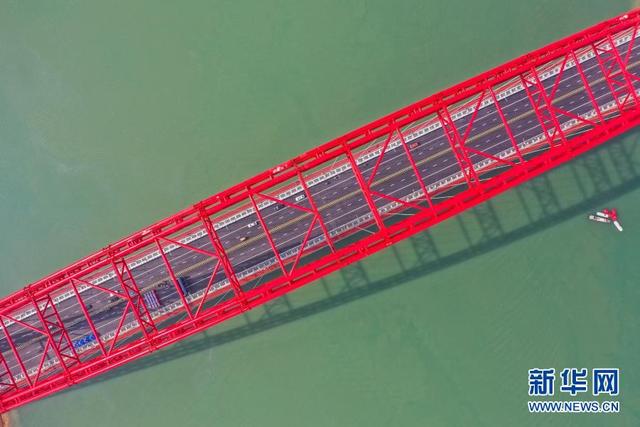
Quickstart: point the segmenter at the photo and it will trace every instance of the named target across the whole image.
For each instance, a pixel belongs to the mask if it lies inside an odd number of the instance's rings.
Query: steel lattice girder
[[[0,341],[7,341],[0,349],[0,411],[14,408],[100,374],[209,327],[273,299],[440,222],[596,147],[640,123],[636,85],[640,77],[630,70],[630,57],[638,31],[640,11],[635,11],[604,22],[507,63],[375,121],[215,195],[111,245],[7,297],[0,300]],[[358,195],[369,211],[361,226],[332,234],[326,210],[318,201],[309,184],[312,179],[330,174],[339,167],[352,172]],[[247,275],[231,257],[215,225],[248,210],[257,217],[257,239],[272,252],[275,262]],[[420,168],[424,162],[415,158],[406,135],[436,125],[441,129],[458,168],[454,179],[438,187],[427,181]],[[499,97],[514,86],[527,94],[529,113],[536,118],[543,137],[527,146],[520,143]],[[390,191],[376,187],[376,178],[391,143],[403,148],[396,155],[405,161],[408,179],[416,186],[415,197],[393,196]],[[139,285],[133,270],[151,256],[162,259],[158,267],[171,284],[166,291],[176,295],[171,309],[153,311],[153,301],[144,299],[151,287]],[[471,137],[481,106],[493,105],[511,152],[492,153]],[[279,241],[277,226],[270,225],[261,209],[274,203],[308,221],[297,251]],[[170,253],[178,247],[201,265],[208,265],[206,285],[199,296],[184,295],[176,267],[179,261]],[[560,84],[568,65],[574,66],[593,113],[589,118],[561,106]],[[588,78],[578,57],[589,51],[615,105],[604,109],[595,92],[596,83]],[[82,293],[109,297],[109,310],[123,308],[112,316],[118,327],[105,330],[104,312],[95,312]],[[37,342],[40,336],[46,338],[46,344],[33,364],[24,344]],[[72,319],[55,305],[69,299],[78,303],[80,316]],[[296,187],[303,196],[300,202],[287,201],[277,195]],[[365,155],[377,161],[367,177],[359,161]],[[189,242],[195,232],[212,247],[206,250]],[[410,209],[413,214],[398,221],[389,221],[392,212]],[[550,89],[542,82],[545,71],[558,69]],[[79,329],[91,332],[79,342],[69,338]],[[628,37],[626,52],[615,45],[622,35]],[[102,285],[104,276],[118,285],[115,289]],[[574,120],[569,128],[563,118]],[[320,244],[307,247],[314,238]]]

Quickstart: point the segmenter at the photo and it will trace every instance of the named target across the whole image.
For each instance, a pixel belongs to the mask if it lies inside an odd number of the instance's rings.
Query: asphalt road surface
[[[361,191],[353,169],[347,168],[338,174],[308,186],[311,197],[321,213],[320,218],[335,241],[348,227],[352,232],[356,224],[348,225],[353,221],[364,218],[358,227],[367,227],[372,230],[371,211]],[[216,230],[235,272],[241,276],[255,268],[278,265],[274,251],[256,214],[250,214]],[[385,153],[381,161],[375,156],[359,164],[358,168],[365,181],[373,180],[370,189],[400,200],[421,191],[422,187],[402,146],[397,145]],[[193,296],[205,289],[211,280],[214,288],[222,287],[207,304],[211,306],[232,295],[222,268],[211,278],[217,260],[190,249],[179,246],[165,254],[176,276],[184,278],[188,293],[194,300],[193,311],[200,301]],[[460,167],[442,128],[437,128],[411,139],[405,137],[420,176],[426,186],[433,185],[460,172]],[[260,210],[278,252],[290,262],[295,258],[315,217],[308,212],[288,205],[275,203]],[[82,299],[103,341],[110,339],[120,324],[131,326],[136,319],[132,311],[121,321],[126,302],[106,292],[90,288],[81,291]],[[494,155],[513,148],[494,103],[489,103],[480,109],[469,131],[467,146]],[[499,103],[518,144],[544,133],[525,91],[520,89],[501,99]],[[179,290],[174,284],[161,257],[157,256],[131,269],[136,284],[143,290],[154,289],[162,307],[181,304]],[[47,346],[47,337],[17,322],[9,322],[5,319],[6,327],[21,357],[25,370],[31,370],[32,379],[42,359],[51,363],[56,361],[54,350]],[[554,98],[554,105],[576,115],[584,115],[595,109],[574,66],[565,70]],[[59,302],[56,306],[83,360],[95,357],[97,351],[86,351],[81,341],[92,333],[76,297],[72,296]],[[581,64],[598,104],[603,105],[615,100],[595,59],[588,59]],[[311,251],[328,246],[319,222],[315,221],[301,262],[311,259]],[[0,349],[16,379],[23,378],[21,366],[12,351],[4,330],[0,334]],[[640,75],[640,47],[635,43],[629,62],[629,70]],[[190,241],[191,246],[215,253],[207,235]],[[298,192],[284,200],[305,209],[311,207],[308,198],[297,200],[305,192]],[[467,131],[472,113],[454,120],[461,134]],[[112,277],[99,285],[121,293],[122,288],[118,280]],[[32,315],[20,320],[42,330],[37,316]],[[178,305],[171,322],[187,317],[183,307]],[[374,200],[378,209],[390,203],[391,199],[375,196]],[[470,161],[476,165],[487,158],[478,154],[469,154]],[[555,83],[556,75],[542,81],[547,89]],[[45,376],[61,371],[60,365],[55,363]],[[558,115],[561,124],[573,120],[569,115]],[[244,288],[259,285],[259,273],[257,279],[248,281]],[[383,215],[385,221],[394,221],[395,212]],[[423,196],[413,202],[428,206]],[[640,89],[640,83],[635,81],[635,90]],[[377,163],[378,167],[372,179],[372,173]],[[622,52],[627,43],[617,48]],[[5,372],[2,382],[8,382]],[[125,281],[130,279],[125,271]]]

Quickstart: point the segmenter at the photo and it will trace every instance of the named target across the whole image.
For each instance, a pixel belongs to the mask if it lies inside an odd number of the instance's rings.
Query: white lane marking
[[[585,105],[589,103],[586,103],[581,105],[578,107]],[[101,327],[108,325],[106,323],[105,325],[101,325]],[[634,50],[636,46],[633,46],[635,47],[631,50]],[[602,96],[606,96],[608,94],[606,94]],[[598,99],[602,98],[600,97],[596,98]],[[74,306],[73,305],[69,307],[69,308]],[[640,93],[640,91],[636,91],[639,93]],[[640,33],[637,35],[640,36]],[[597,66],[597,63],[596,65],[593,66]],[[582,62],[584,61],[579,61]],[[61,312],[63,311],[62,309]],[[5,322],[8,323],[10,322]],[[529,128],[528,130],[530,130]],[[19,320],[21,320],[20,318]],[[57,302],[56,303],[57,305]]]

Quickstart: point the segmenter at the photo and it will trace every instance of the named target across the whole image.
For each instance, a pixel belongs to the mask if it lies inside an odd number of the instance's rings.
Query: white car
[[[302,200],[306,199],[306,195],[302,194],[303,195],[298,195],[295,199],[296,202],[302,201]]]
[[[247,228],[251,228],[257,226],[259,223],[259,221],[255,220],[257,221],[252,222],[247,225]]]

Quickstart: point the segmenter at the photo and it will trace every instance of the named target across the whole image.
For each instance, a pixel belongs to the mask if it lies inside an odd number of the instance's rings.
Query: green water
[[[351,268],[301,290],[267,309],[260,309],[92,383],[18,410],[21,426],[525,426],[632,426],[640,424],[639,328],[640,272],[637,261],[640,188],[640,132],[636,132],[540,179]],[[630,0],[457,1],[288,1],[96,2],[70,1],[4,1],[0,6],[0,288],[5,294],[184,206],[374,118],[520,54],[629,8]],[[622,412],[617,415],[528,415],[526,374],[530,367],[620,367]],[[621,234],[585,221],[585,212],[609,204],[621,210],[626,230]]]

